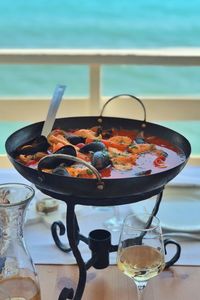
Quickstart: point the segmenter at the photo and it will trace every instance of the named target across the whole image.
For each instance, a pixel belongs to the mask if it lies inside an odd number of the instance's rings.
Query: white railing
[[[108,97],[101,96],[101,86],[102,82],[101,75],[103,65],[144,65],[181,66],[200,66],[200,49],[181,49],[133,50],[114,50],[96,49],[94,50],[72,49],[0,49],[0,64],[18,64],[20,65],[27,64],[70,65],[88,65],[89,69],[89,96],[86,98],[66,98],[61,105],[58,114],[59,117],[65,116],[90,115],[94,115],[98,114],[104,102]],[[174,120],[200,120],[200,97],[189,96],[171,97],[141,97],[147,109],[147,121]],[[45,97],[19,98],[2,98],[0,100],[0,120],[19,120],[34,121],[43,120],[46,114],[49,103],[49,98]],[[134,106],[134,110],[130,108],[130,101],[125,108],[123,103],[114,104],[106,112],[106,114],[120,116],[123,110],[123,116],[135,118],[137,116],[142,117],[140,107]]]

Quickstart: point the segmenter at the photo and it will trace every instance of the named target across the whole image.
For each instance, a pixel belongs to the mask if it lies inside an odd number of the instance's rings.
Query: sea
[[[88,49],[137,49],[182,48],[200,48],[200,0],[169,0],[165,1],[155,0],[50,0],[0,0],[0,49],[25,48]],[[102,77],[102,95],[111,96],[121,93],[130,93],[136,95],[176,95],[185,96],[189,95],[200,96],[200,67],[127,66],[103,66]],[[88,77],[89,71],[87,66],[67,65],[5,65],[0,65],[0,97],[48,96],[52,94],[57,83],[68,85],[66,96],[87,96],[89,92]],[[200,145],[196,136],[200,129],[200,122],[190,124],[190,129],[184,124],[179,125],[181,133],[187,133],[193,144],[194,153],[200,153]],[[10,134],[16,127],[4,122],[3,128],[10,128]],[[7,136],[8,132],[3,129],[3,135]]]
[[[75,49],[79,48],[88,49],[102,48],[107,49],[134,49],[171,48],[178,47],[182,48],[191,47],[200,48],[200,20],[199,16],[200,6],[200,0],[169,0],[165,1],[155,0],[50,0],[0,0],[0,48],[59,48]],[[200,67],[195,67],[123,66],[104,66],[102,74],[102,94],[110,96],[125,92],[137,95],[187,95],[200,95]],[[88,95],[88,66],[62,65],[0,65],[0,96],[27,96],[38,95],[43,96],[50,95],[57,83],[68,84],[68,94],[74,96]]]

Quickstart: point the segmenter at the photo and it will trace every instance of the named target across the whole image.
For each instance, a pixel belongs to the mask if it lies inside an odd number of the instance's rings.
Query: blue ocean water
[[[99,1],[91,0],[15,0],[0,1],[0,48],[117,48],[151,48],[174,47],[200,47],[200,21],[199,17],[200,5],[200,0],[170,0],[166,1],[154,0],[103,0]],[[160,67],[136,66],[132,67],[122,66],[108,66],[103,68],[103,94],[112,95],[123,92],[131,92],[137,95],[174,94],[200,94],[199,80],[200,76],[200,67]],[[88,70],[86,66],[50,66],[42,65],[38,66],[28,65],[0,65],[0,95],[50,95],[58,82],[67,84],[69,95],[86,95],[88,91]]]

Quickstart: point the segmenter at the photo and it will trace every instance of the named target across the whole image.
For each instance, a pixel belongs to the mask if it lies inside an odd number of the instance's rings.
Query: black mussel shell
[[[106,129],[108,130],[104,130],[102,133],[102,137],[105,139],[108,139],[112,137],[113,135],[113,130],[111,129]]]
[[[60,148],[60,149],[55,152],[55,154],[65,154],[69,155],[76,156],[76,151],[74,147],[70,145],[66,145]]]
[[[100,170],[107,167],[107,166],[111,164],[111,163],[108,152],[106,151],[98,151],[94,153],[92,159],[92,165],[98,170]]]
[[[98,126],[97,131],[97,136],[102,134],[103,132],[103,130],[102,126]]]
[[[54,169],[53,168],[52,174],[60,175],[61,176],[65,176],[69,177],[70,175],[66,169],[65,167],[60,165],[61,166],[59,166]]]
[[[80,143],[84,143],[85,142],[85,138],[81,137],[82,136],[70,135],[72,136],[68,136],[67,139],[71,144],[76,145]]]
[[[88,144],[87,144],[80,149],[81,154],[82,153],[86,153],[93,152],[102,151],[106,149],[105,145],[101,142],[97,141],[98,142],[92,142]]]
[[[40,160],[38,164],[38,168],[39,170],[47,168],[48,169],[54,169],[60,165],[60,164],[64,164],[64,166],[69,166],[73,164],[75,162],[69,159],[68,161],[66,158],[55,157],[57,156],[46,156],[46,157]],[[73,156],[76,156],[76,151],[73,146],[69,145],[65,145],[67,146],[64,146],[54,153],[55,154],[65,154]]]
[[[162,156],[167,157],[168,155],[168,153],[163,150],[162,149],[161,154]]]
[[[144,138],[138,137],[135,139],[135,142],[138,144],[144,144],[145,142]]]
[[[53,157],[54,156],[49,157],[51,156],[46,156],[46,157],[40,160],[38,164],[38,170],[47,169],[54,169],[60,165],[61,164],[66,162],[66,159],[64,162],[63,158]]]
[[[21,154],[26,155],[30,155],[34,154],[38,152],[46,152],[48,148],[50,145],[47,140],[45,136],[39,136],[27,142],[21,146],[18,147],[15,151],[15,155],[19,155]]]
[[[152,170],[150,169],[142,171],[136,173],[135,175],[138,176],[146,176],[151,174],[152,172]]]

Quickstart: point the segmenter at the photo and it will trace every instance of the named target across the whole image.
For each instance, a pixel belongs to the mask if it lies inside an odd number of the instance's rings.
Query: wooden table
[[[159,276],[151,280],[146,288],[144,295],[144,300],[200,300],[200,266],[196,267],[182,266],[175,266],[177,267],[172,267],[166,271],[162,272]],[[102,270],[96,270],[92,268],[88,271],[87,283],[82,300],[130,300],[137,299],[136,289],[132,281],[119,271],[116,266],[111,266]],[[57,300],[60,293],[63,287],[76,287],[78,273],[77,266],[55,265],[38,265],[36,266],[39,276],[42,295],[42,300]]]

